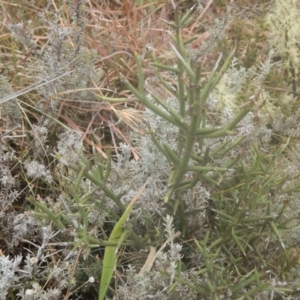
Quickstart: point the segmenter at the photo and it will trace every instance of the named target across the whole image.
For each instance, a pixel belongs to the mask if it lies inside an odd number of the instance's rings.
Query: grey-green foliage
[[[58,75],[65,74],[71,71],[69,75],[37,88],[38,96],[39,94],[38,108],[51,115],[55,115],[60,107],[61,101],[66,97],[57,94],[68,91],[68,94],[78,89],[84,90],[93,86],[93,82],[98,82],[103,75],[102,70],[95,67],[95,61],[97,57],[97,52],[92,49],[87,49],[83,44],[83,39],[86,23],[85,14],[84,1],[68,2],[71,19],[71,24],[67,26],[61,21],[64,17],[60,10],[50,9],[45,13],[40,13],[40,20],[43,25],[47,27],[47,34],[48,42],[44,47],[40,48],[36,43],[33,36],[34,32],[33,24],[29,22],[25,23],[11,24],[7,26],[17,40],[22,43],[26,50],[32,53],[30,68],[26,68],[26,74],[24,74],[29,82],[33,79],[33,84],[42,79],[46,81],[53,77],[53,74]],[[85,91],[77,91],[71,95],[74,102],[80,100],[81,106],[90,107],[90,101],[95,101],[94,95]]]
[[[152,270],[146,267],[142,267],[141,271],[137,272],[135,265],[129,265],[126,271],[128,280],[127,280],[126,284],[119,285],[117,291],[118,296],[122,299],[153,299],[173,299],[172,295],[168,293],[168,288],[173,284],[174,278],[177,274],[177,266],[182,257],[181,253],[182,249],[182,245],[174,242],[175,231],[173,225],[174,218],[168,215],[164,219],[164,235],[167,241],[163,248],[170,248],[167,250],[163,249],[163,251],[159,250],[156,252],[157,256]],[[187,296],[191,299],[197,299],[193,297],[194,292],[188,293],[190,292],[185,288],[185,296]],[[160,270],[163,267],[168,276],[161,273]]]
[[[63,10],[58,10],[49,3],[48,10],[41,13],[38,24],[28,21],[8,25],[7,29],[12,33],[12,51],[7,57],[13,58],[1,60],[0,91],[1,115],[0,178],[0,211],[1,245],[0,266],[0,299],[15,299],[17,292],[20,299],[59,299],[66,290],[71,291],[76,284],[74,276],[75,257],[68,248],[69,244],[48,245],[63,240],[44,227],[43,221],[34,218],[29,205],[25,210],[25,188],[19,183],[28,180],[26,188],[31,189],[32,183],[39,181],[49,185],[50,191],[47,199],[37,198],[41,203],[45,202],[55,210],[59,210],[55,196],[53,182],[53,175],[49,169],[50,155],[49,142],[53,121],[57,122],[58,110],[63,101],[69,99],[69,94],[76,89],[85,89],[91,87],[94,79],[97,83],[103,74],[101,69],[95,67],[96,51],[82,46],[85,27],[85,1],[66,1],[64,8],[69,8],[71,23],[66,27],[63,21],[65,17]],[[69,141],[58,145],[58,150],[65,155],[68,147],[80,148],[81,142],[73,132],[68,134]],[[83,100],[95,100],[94,96],[85,91],[73,93],[72,101],[80,101],[80,106],[91,107]],[[41,47],[36,41],[37,31],[43,31],[46,26],[48,31],[37,34],[47,34],[48,42]],[[64,251],[59,250],[59,259],[54,265],[51,259],[56,253],[50,252],[57,246]],[[50,287],[45,287],[46,282],[56,282]],[[21,57],[22,63],[14,61]],[[18,198],[23,201],[16,205]],[[72,160],[71,154],[67,159]],[[18,49],[15,54],[15,45]],[[13,79],[9,78],[12,73]]]
[[[72,271],[74,261],[76,252],[75,254],[70,251],[66,252],[64,257],[61,255],[61,261],[53,265],[48,260],[51,255],[51,247],[49,243],[54,242],[54,238],[58,233],[52,232],[51,226],[44,226],[39,233],[35,232],[35,237],[40,236],[41,244],[35,243],[25,238],[28,234],[23,236],[21,239],[22,242],[31,244],[36,251],[29,254],[29,252],[24,259],[21,254],[11,258],[9,255],[0,255],[0,299],[6,299],[14,294],[16,294],[24,300],[33,299],[43,299],[47,300],[52,299],[59,299],[64,289],[72,289],[75,284]],[[43,283],[54,279],[57,283],[56,287],[44,288]],[[26,227],[24,220],[22,225]]]
[[[22,260],[22,256],[21,255],[17,256],[13,259],[11,259],[7,256],[2,255],[0,258],[1,277],[0,278],[0,299],[2,300],[6,300],[7,298],[8,290],[10,287],[19,283],[22,276],[20,273],[19,266]]]
[[[11,125],[13,126],[20,125],[19,123],[21,119],[21,110],[16,100],[12,100],[3,104],[3,112],[2,112],[4,123],[7,128],[7,129],[11,129]],[[13,94],[13,91],[10,83],[9,82],[8,78],[2,74],[0,74],[0,87],[1,85],[0,94],[0,99],[4,98],[5,96]],[[11,120],[13,120],[13,124],[11,124]]]
[[[276,54],[281,56],[284,66],[296,73],[291,76],[297,76],[299,71],[299,40],[300,36],[299,29],[299,24],[294,20],[298,20],[300,15],[300,9],[299,4],[297,0],[276,0],[272,9],[269,13],[266,18],[266,22],[269,27],[269,39]]]

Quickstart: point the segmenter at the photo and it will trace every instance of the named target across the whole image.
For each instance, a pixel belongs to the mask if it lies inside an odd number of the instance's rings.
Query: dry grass
[[[132,82],[137,80],[136,64],[133,56],[134,52],[142,55],[145,75],[151,77],[152,70],[146,67],[150,64],[149,48],[163,63],[172,64],[175,58],[169,46],[170,40],[168,21],[172,20],[172,5],[166,1],[160,1],[155,4],[150,1],[143,5],[137,7],[132,0],[108,1],[97,2],[89,1],[86,6],[85,13],[88,21],[86,25],[83,44],[90,49],[94,49],[98,54],[99,59],[95,62],[96,67],[104,71],[104,77],[98,82],[93,82],[91,93],[98,93],[102,96],[129,99],[125,106],[131,110],[126,112],[123,103],[109,105],[100,101],[90,102],[82,108],[82,99],[74,101],[72,95],[79,90],[69,90],[67,95],[58,94],[53,96],[62,98],[59,110],[55,117],[60,120],[74,119],[71,128],[84,132],[85,136],[92,134],[86,141],[90,146],[92,139],[97,148],[109,147],[112,128],[108,122],[117,124],[122,115],[122,123],[132,129],[137,127],[138,118],[132,124],[132,114],[138,116],[138,111],[142,108],[134,99],[130,100],[130,93],[125,89],[120,78],[120,73]],[[59,10],[63,12],[57,21],[61,27],[68,27],[71,23],[71,17],[66,5],[61,6],[53,2],[46,4],[40,1],[34,6],[17,2],[1,2],[3,18],[1,24],[2,29],[1,44],[1,67],[15,91],[33,83],[37,79],[31,74],[26,74],[30,65],[38,64],[36,55],[16,41],[5,28],[7,24],[23,23],[24,32],[30,37],[30,32],[25,31],[30,27],[32,37],[38,48],[46,47],[48,42],[46,23],[42,24],[38,14],[44,13],[44,8],[48,7],[49,15]],[[225,38],[220,43],[224,51],[229,51],[233,42],[237,42],[237,54],[247,68],[264,59],[266,54],[265,48],[266,34],[260,27],[259,21],[266,9],[268,2],[257,4],[251,7],[247,2],[239,1],[234,6],[233,18],[227,25]],[[195,38],[191,45],[193,49],[198,50],[204,41],[210,39],[209,34],[205,29],[212,25],[215,18],[224,15],[228,1],[209,1],[202,13],[193,15],[194,20],[183,32],[183,39]],[[209,72],[220,53],[216,51],[203,56],[204,66]],[[94,129],[102,126],[110,128],[104,145],[91,136],[103,136],[103,132]],[[24,113],[30,113],[29,119],[38,119],[38,115],[43,113],[25,109]],[[195,5],[187,2],[181,6],[183,12]],[[30,96],[30,105],[34,106],[37,101],[33,92]],[[52,99],[48,99],[45,104],[50,103]],[[72,47],[74,42],[69,40]],[[67,127],[72,124],[68,122]]]

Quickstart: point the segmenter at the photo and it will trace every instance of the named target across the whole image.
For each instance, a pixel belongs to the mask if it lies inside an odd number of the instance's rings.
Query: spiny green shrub
[[[195,10],[181,11],[175,3],[171,2],[175,17],[168,22],[173,64],[165,63],[150,46],[142,53],[134,53],[137,75],[137,82],[120,74],[120,83],[144,106],[143,121],[136,124],[139,130],[128,134],[126,143],[119,143],[110,151],[89,155],[82,145],[82,134],[69,129],[58,134],[49,150],[48,122],[60,123],[54,117],[67,94],[86,108],[92,108],[91,102],[81,103],[81,99],[87,96],[98,103],[122,103],[126,111],[127,98],[115,98],[88,92],[89,83],[95,70],[81,60],[83,54],[80,39],[72,29],[57,27],[57,23],[43,20],[50,25],[49,47],[40,50],[24,39],[24,32],[16,25],[9,27],[24,46],[38,52],[38,60],[44,57],[50,64],[41,64],[41,70],[46,72],[46,81],[40,83],[34,95],[45,97],[51,101],[37,109],[43,116],[38,125],[32,124],[31,134],[37,154],[34,160],[23,162],[23,175],[30,191],[24,212],[17,214],[12,206],[14,182],[9,168],[3,168],[1,176],[2,191],[9,201],[10,214],[1,218],[2,226],[14,233],[8,244],[23,243],[27,249],[25,261],[19,255],[13,259],[6,255],[0,256],[0,261],[3,271],[1,281],[3,300],[8,295],[12,298],[65,299],[79,296],[91,289],[88,295],[102,300],[105,296],[123,299],[183,299],[256,299],[282,297],[295,297],[298,292],[297,230],[299,226],[297,198],[299,194],[298,173],[299,148],[288,136],[289,125],[296,121],[294,116],[286,117],[263,88],[263,82],[274,66],[272,48],[264,62],[247,69],[241,66],[236,56],[234,42],[228,51],[218,51],[218,41],[224,34],[223,21],[216,20],[210,33],[211,39],[197,48],[190,46],[193,38],[185,39],[182,33],[193,21]],[[209,50],[219,53],[209,71],[206,63]],[[3,166],[9,163],[10,148],[6,145],[2,150]],[[75,75],[85,70],[88,75],[81,80]],[[64,120],[74,129],[74,123],[65,115]],[[128,202],[133,199],[135,203],[128,212]],[[36,68],[28,73],[43,74]],[[102,261],[109,251],[111,260]],[[84,22],[77,24],[83,34]],[[45,162],[53,165],[50,173]],[[280,136],[279,142],[274,143],[274,136]],[[81,63],[77,65],[72,59],[72,55]],[[76,47],[65,41],[70,38]],[[66,75],[52,82],[55,76]],[[145,183],[143,192],[136,194]],[[66,60],[56,62],[53,57]],[[65,82],[70,90],[65,93]],[[38,150],[38,145],[43,145],[43,151]],[[81,89],[75,93],[77,83]],[[231,19],[229,10],[226,19]],[[32,104],[29,109],[36,111]],[[89,63],[95,62],[89,57]]]

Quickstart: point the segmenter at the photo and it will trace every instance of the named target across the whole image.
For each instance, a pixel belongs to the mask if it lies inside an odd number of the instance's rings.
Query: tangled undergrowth
[[[0,172],[0,299],[227,299],[299,299],[299,221],[300,111],[298,91],[299,39],[299,6],[296,0],[257,1],[254,5],[242,0],[198,1],[153,0],[75,1],[14,1],[1,1],[0,88],[1,117]]]

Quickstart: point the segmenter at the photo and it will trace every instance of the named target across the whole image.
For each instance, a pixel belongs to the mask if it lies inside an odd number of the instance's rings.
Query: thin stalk
[[[127,87],[138,99],[140,101],[148,108],[156,114],[163,118],[164,119],[168,122],[178,127],[182,126],[182,123],[178,123],[174,118],[164,111],[159,108],[158,107],[158,106],[151,102],[147,97],[143,95],[135,88],[133,86],[127,79],[123,79],[124,82]]]

